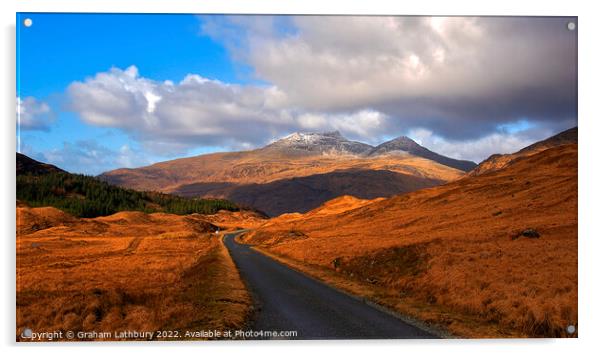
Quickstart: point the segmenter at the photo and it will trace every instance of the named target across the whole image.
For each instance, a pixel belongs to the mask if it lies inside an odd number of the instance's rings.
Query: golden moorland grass
[[[252,302],[219,236],[214,233],[217,225],[226,230],[228,224],[253,225],[238,212],[232,213],[230,222],[226,213],[209,217],[201,215],[178,216],[161,213],[122,212],[109,216],[90,219],[78,219],[51,207],[41,208],[17,207],[17,338],[26,327],[36,332],[69,331],[102,332],[175,330],[184,331],[237,329],[244,325]]]
[[[506,337],[510,336],[553,337],[576,336],[565,331],[568,325],[577,325],[577,144],[572,144],[546,150],[518,160],[502,170],[475,177],[467,177],[445,185],[367,203],[361,199],[354,205],[352,197],[330,202],[334,213],[327,213],[328,206],[303,214],[292,214],[273,219],[240,239],[288,264],[338,287],[367,298],[456,335],[466,337]]]
[[[446,181],[450,181],[460,178],[465,172],[426,159],[406,154],[397,154],[366,158],[344,155],[327,155],[291,157],[265,153],[261,151],[248,151],[244,152],[216,153],[158,163],[147,167],[136,169],[119,169],[103,174],[108,178],[113,178],[119,185],[141,190],[154,190],[172,193],[185,184],[206,183],[262,184],[284,179],[296,178],[348,169],[369,170],[385,170],[414,176]]]

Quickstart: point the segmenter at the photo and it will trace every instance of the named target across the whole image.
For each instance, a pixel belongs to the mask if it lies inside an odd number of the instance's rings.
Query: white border
[[[315,0],[293,1],[271,0],[208,0],[202,1],[180,0],[84,0],[22,0],[17,2],[19,11],[54,12],[68,11],[73,12],[142,12],[163,13],[244,13],[267,14],[277,13],[300,14],[367,14],[428,15],[569,15],[575,15],[579,7],[575,2],[553,0],[539,3],[535,2],[529,3],[518,0],[511,0],[494,2],[489,0],[486,4],[479,1],[471,1],[457,0],[452,2],[427,0],[407,2],[397,5],[390,1],[382,0],[375,0],[365,1],[353,0],[341,1],[337,0],[325,1]]]
[[[15,211],[14,207],[15,91],[15,54],[14,50],[15,12],[130,12],[167,13],[248,13],[263,14],[282,13],[315,14],[498,15],[579,16],[579,255],[579,339],[557,340],[470,340],[436,341],[339,341],[262,343],[258,342],[222,343],[167,344],[146,346],[142,344],[129,344],[127,351],[143,351],[153,355],[166,352],[225,353],[237,352],[303,354],[320,350],[360,354],[368,352],[400,353],[490,354],[525,353],[568,354],[594,351],[599,330],[600,303],[602,299],[599,270],[602,270],[600,248],[602,235],[595,222],[601,208],[600,139],[600,123],[602,119],[599,88],[601,53],[599,42],[600,26],[600,12],[596,11],[595,2],[557,1],[526,1],[522,0],[490,1],[463,0],[445,1],[426,0],[407,2],[376,0],[365,1],[349,0],[305,0],[301,1],[271,0],[209,0],[205,1],[169,0],[3,0],[0,14],[2,25],[1,67],[3,82],[0,88],[0,99],[3,107],[0,165],[2,169],[0,225],[4,226],[1,264],[3,275],[2,281],[0,331],[4,353],[20,353],[103,354],[117,345],[104,343],[98,346],[70,344],[66,346],[51,345],[47,346],[14,344],[14,225]]]

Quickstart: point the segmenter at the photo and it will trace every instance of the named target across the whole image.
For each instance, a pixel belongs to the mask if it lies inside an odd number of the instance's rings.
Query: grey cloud
[[[470,160],[479,163],[494,154],[504,154],[513,153],[529,145],[558,133],[558,130],[543,128],[540,126],[536,126],[519,132],[512,132],[503,129],[493,133],[474,139],[456,140],[443,138],[426,129],[419,128],[410,130],[408,134],[420,144],[432,150],[444,155],[458,159]]]
[[[237,43],[228,45],[236,48],[236,58],[242,58],[254,69],[257,77],[273,84],[286,93],[289,105],[326,112],[346,112],[368,108],[380,111],[398,121],[398,127],[415,127],[419,123],[426,124],[437,134],[455,139],[476,138],[492,133],[498,124],[528,118],[552,124],[557,121],[576,120],[576,33],[565,29],[569,18],[466,18],[305,16],[288,18],[296,30],[282,35],[275,26],[258,27],[247,25],[264,19],[267,24],[274,23],[273,17],[223,17],[220,23],[228,28],[230,33],[238,33]],[[232,36],[222,36],[213,22],[213,29],[205,33],[228,43]]]
[[[114,68],[70,85],[68,89],[71,107],[86,123],[120,128],[155,154],[182,154],[195,147],[208,146],[226,149],[247,149],[259,146],[294,131],[323,131],[337,129],[350,138],[375,144],[386,138],[412,132],[429,132],[424,141],[457,158],[482,160],[491,152],[508,150],[576,125],[576,33],[566,30],[567,18],[464,18],[307,16],[202,16],[201,33],[224,43],[239,64],[249,66],[262,84],[237,85],[208,79],[192,73],[179,83],[155,81],[141,76],[135,66],[125,69]],[[500,126],[527,119],[532,125],[529,135],[504,132]],[[470,148],[461,149],[462,141]]]

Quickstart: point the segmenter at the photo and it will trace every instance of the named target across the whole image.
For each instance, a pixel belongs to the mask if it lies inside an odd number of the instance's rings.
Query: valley
[[[376,149],[325,134],[307,137],[293,135],[294,142],[278,143],[256,151],[213,154],[167,162],[144,168],[113,171],[96,178],[69,174],[60,168],[17,155],[18,186],[22,186],[17,203],[17,335],[29,326],[39,330],[121,331],[132,328],[151,332],[165,328],[201,332],[207,329],[237,330],[266,325],[286,326],[275,318],[322,323],[322,332],[313,332],[306,327],[300,338],[329,338],[329,331],[363,338],[376,336],[344,317],[343,304],[391,330],[390,337],[455,336],[471,338],[492,337],[571,337],[565,327],[578,324],[577,290],[577,132],[575,128],[511,154],[491,156],[468,173],[408,152],[394,151],[372,159],[369,154]],[[339,301],[320,303],[324,312],[343,317],[331,324],[309,308],[304,299],[321,298],[320,293]],[[382,315],[384,311],[406,319],[401,324]],[[377,306],[356,305],[348,296]],[[323,287],[344,291],[347,296],[332,294]],[[105,183],[119,178],[119,185],[136,185],[125,188]],[[287,300],[271,294],[282,291],[291,295]],[[279,317],[286,302],[291,308]],[[104,209],[88,208],[96,205],[109,206]],[[282,281],[289,276],[299,281]]]
[[[429,323],[442,326],[461,337],[501,337],[514,336],[553,337],[566,336],[565,325],[577,323],[577,144],[568,144],[541,151],[500,170],[474,177],[469,176],[447,184],[385,199],[363,200],[348,196],[331,201],[320,208],[304,214],[286,214],[273,219],[241,238],[241,242],[247,243],[289,265],[333,285]]]

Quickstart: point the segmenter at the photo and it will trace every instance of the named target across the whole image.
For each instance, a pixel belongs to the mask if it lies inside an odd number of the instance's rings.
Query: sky
[[[433,151],[455,158],[479,162],[496,153],[508,153],[577,125],[577,33],[566,28],[573,18],[308,16],[248,16],[149,14],[42,14],[22,13],[17,15],[17,150],[41,161],[52,163],[68,171],[95,175],[115,168],[143,166],[165,160],[214,152],[254,149],[294,132],[340,131],[347,138],[375,145],[405,134]],[[26,18],[33,20],[30,27],[23,25]]]

